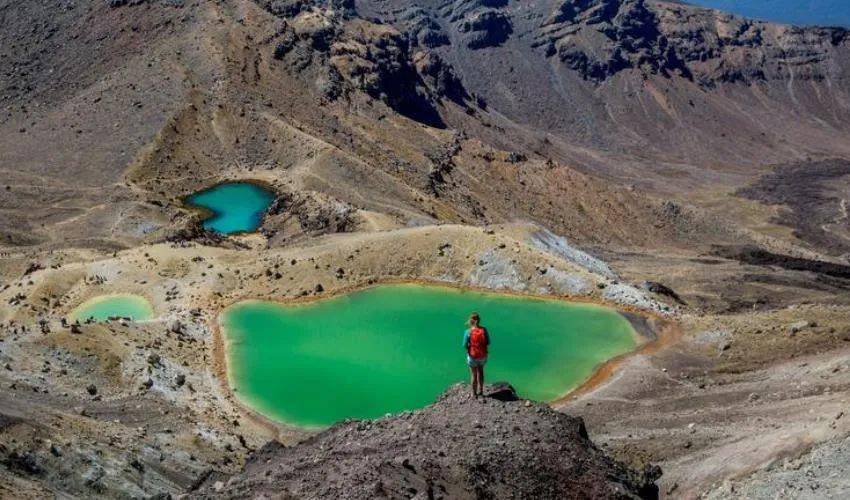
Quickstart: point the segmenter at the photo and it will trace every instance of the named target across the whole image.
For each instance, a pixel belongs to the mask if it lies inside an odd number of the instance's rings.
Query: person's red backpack
[[[473,327],[470,332],[468,355],[474,359],[482,359],[487,357],[487,335],[486,330],[482,327]]]

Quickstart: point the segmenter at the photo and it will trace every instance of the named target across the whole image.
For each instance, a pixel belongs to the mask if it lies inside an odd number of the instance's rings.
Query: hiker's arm
[[[470,335],[468,330],[464,332],[463,343],[463,348],[467,350],[468,350],[469,347]]]
[[[486,345],[489,347],[490,343],[490,340],[489,331],[486,329],[484,330],[485,334]]]

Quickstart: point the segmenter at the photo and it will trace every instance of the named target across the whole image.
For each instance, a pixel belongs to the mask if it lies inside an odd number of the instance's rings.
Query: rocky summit
[[[473,398],[467,385],[453,386],[433,404],[423,409],[372,421],[350,421],[338,424],[293,448],[274,443],[266,445],[248,458],[244,471],[234,476],[210,476],[195,494],[202,498],[238,498],[255,497],[363,499],[374,498],[658,498],[655,481],[662,473],[658,467],[647,466],[640,470],[634,470],[608,457],[589,440],[583,421],[553,410],[546,405],[519,399],[511,386],[505,383],[485,388],[485,397]]]

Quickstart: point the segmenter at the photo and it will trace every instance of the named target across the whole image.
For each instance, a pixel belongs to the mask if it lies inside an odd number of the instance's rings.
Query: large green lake
[[[131,318],[138,321],[151,319],[154,314],[152,306],[144,297],[130,294],[115,294],[96,297],[78,306],[69,315],[70,321],[84,321],[91,319],[98,321],[104,321],[113,317]]]
[[[466,319],[471,311],[478,311],[492,338],[486,373],[487,381],[509,381],[523,397],[543,401],[554,400],[584,382],[601,362],[634,349],[637,343],[630,323],[616,311],[592,305],[458,290],[444,287],[403,284],[378,286],[320,301],[287,305],[273,302],[249,301],[236,304],[223,311],[220,321],[226,345],[229,383],[243,402],[271,419],[306,427],[328,425],[345,418],[371,418],[427,405],[452,383],[469,380],[462,340]]]
[[[261,186],[252,183],[242,182],[233,182],[220,184],[194,194],[186,198],[186,203],[207,210],[210,214],[203,222],[203,227],[225,234],[255,231],[260,225],[265,212],[274,200],[275,196],[273,192]]]

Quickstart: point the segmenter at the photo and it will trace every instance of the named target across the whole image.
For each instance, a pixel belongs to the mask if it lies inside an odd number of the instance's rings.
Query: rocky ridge
[[[498,47],[510,38],[517,24],[524,25],[532,34],[530,47],[537,49],[546,57],[555,57],[586,79],[601,82],[624,70],[631,69],[670,76],[675,75],[694,80],[705,86],[736,82],[750,83],[772,79],[786,79],[793,75],[805,79],[824,80],[832,72],[828,63],[847,42],[849,32],[840,28],[796,28],[749,20],[717,11],[664,1],[650,0],[564,0],[542,3],[540,9],[530,13],[518,2],[503,0],[459,0],[441,3],[422,1],[398,1],[383,10],[366,0],[356,3],[366,11],[384,13],[377,19],[391,23],[407,34],[413,44],[428,49],[458,44],[472,50]]]
[[[467,385],[454,385],[433,404],[423,409],[373,421],[352,421],[339,424],[292,448],[271,442],[249,458],[244,472],[230,477],[211,475],[197,493],[202,498],[237,498],[278,495],[300,498],[339,498],[343,499],[388,498],[650,498],[658,495],[654,482],[661,474],[659,467],[647,466],[639,472],[609,458],[591,443],[581,420],[552,410],[547,405],[521,400],[508,384],[487,387],[484,398],[472,398]]]
[[[643,0],[595,0],[575,2],[564,1],[541,27],[535,45],[543,48],[548,56],[556,56],[570,68],[578,72],[585,78],[599,82],[623,70],[633,68],[669,75],[673,73],[690,78],[690,72],[672,45],[660,30],[656,13],[649,9]]]

